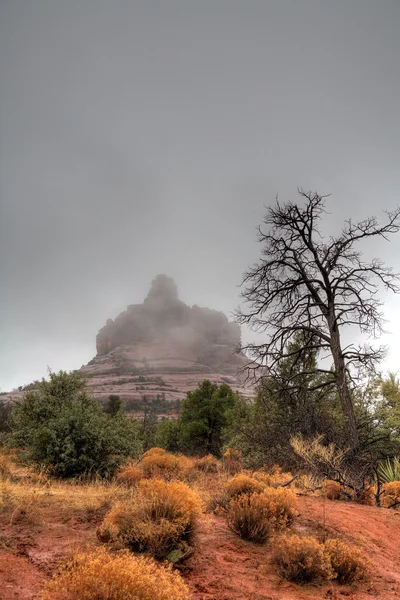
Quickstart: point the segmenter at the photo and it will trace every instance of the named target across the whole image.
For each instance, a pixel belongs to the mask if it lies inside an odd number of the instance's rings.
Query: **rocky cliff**
[[[131,305],[113,320],[109,319],[96,338],[97,356],[80,370],[88,377],[89,385],[94,396],[103,400],[111,394],[117,394],[126,400],[147,400],[161,396],[167,400],[183,398],[186,392],[196,387],[200,381],[207,378],[218,383],[228,383],[243,394],[250,395],[253,391],[252,386],[245,384],[238,371],[247,363],[246,357],[236,351],[240,344],[240,328],[237,324],[230,322],[222,312],[196,306],[190,307],[179,299],[176,285],[172,279],[164,275],[159,275],[153,280],[149,293],[142,304]]]

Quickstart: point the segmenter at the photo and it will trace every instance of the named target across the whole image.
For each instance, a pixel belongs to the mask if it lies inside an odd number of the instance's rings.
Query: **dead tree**
[[[318,227],[325,212],[326,196],[298,190],[305,204],[300,205],[290,202],[282,204],[277,200],[273,207],[268,208],[264,221],[269,230],[259,229],[259,240],[263,245],[261,259],[245,273],[242,283],[242,294],[247,307],[238,312],[237,321],[267,335],[264,343],[247,345],[242,348],[251,358],[248,369],[258,369],[260,365],[273,376],[282,360],[290,357],[294,366],[308,352],[314,350],[323,358],[333,359],[333,367],[322,368],[326,361],[320,360],[312,374],[323,373],[313,388],[335,385],[341,401],[349,447],[355,450],[358,446],[358,434],[351,392],[351,380],[363,368],[369,369],[384,357],[385,347],[374,348],[371,344],[350,344],[343,348],[341,337],[344,327],[355,326],[363,334],[377,338],[383,331],[382,303],[377,296],[380,288],[399,293],[399,275],[377,258],[365,263],[357,246],[370,238],[384,238],[400,230],[400,208],[386,213],[387,223],[381,226],[374,216],[355,224],[349,219],[337,237],[323,238]],[[294,368],[287,376],[288,382],[295,388],[297,378],[305,375]],[[304,344],[294,349],[290,342],[298,332],[303,332]]]

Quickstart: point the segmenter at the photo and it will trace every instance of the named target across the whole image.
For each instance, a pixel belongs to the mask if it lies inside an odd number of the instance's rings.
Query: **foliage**
[[[186,536],[193,532],[196,520],[201,511],[201,507],[199,499],[195,492],[182,482],[175,481],[167,482],[154,479],[140,481],[136,498],[132,501],[117,504],[105,518],[98,531],[99,538],[104,541],[119,541],[130,548],[149,552],[159,558],[164,558],[171,550],[175,549],[180,541]]]
[[[290,537],[282,537],[277,544],[274,560],[278,568],[279,575],[284,578],[299,584],[305,584],[313,581],[334,579],[335,575],[333,571],[329,557],[324,550],[324,546],[317,541],[314,537],[302,537],[294,535]]]
[[[393,481],[384,484],[382,489],[383,503],[384,506],[390,508],[400,505],[400,481]]]
[[[167,479],[182,478],[186,476],[193,465],[192,461],[189,458],[182,455],[174,455],[161,448],[154,447],[144,453],[140,461],[139,465],[146,477],[153,477]]]
[[[226,510],[226,514],[229,527],[236,533],[245,539],[261,542],[266,541],[273,531],[285,528],[292,522],[295,514],[295,496],[291,491],[284,489],[265,488],[262,492],[244,493],[233,497],[229,503]]]
[[[256,542],[264,542],[268,539],[275,528],[275,521],[268,516],[268,501],[262,493],[253,493],[249,495],[244,494],[232,499],[227,507],[226,514],[227,522],[230,529],[235,533],[244,539]]]
[[[219,463],[215,456],[210,454],[193,460],[193,468],[201,472],[208,473],[218,473]]]
[[[118,484],[124,485],[128,487],[136,487],[141,479],[143,479],[145,476],[142,470],[134,466],[130,465],[126,465],[121,467],[116,474],[116,480]]]
[[[300,435],[309,438],[323,432],[327,441],[342,445],[345,439],[343,417],[341,413],[340,402],[335,390],[328,387],[320,387],[326,376],[312,371],[318,357],[317,349],[311,348],[299,358],[296,353],[303,343],[304,335],[296,334],[285,349],[287,356],[277,364],[275,376],[264,377],[260,379],[254,403],[241,409],[242,414],[235,423],[229,425],[225,433],[225,444],[242,451],[245,464],[256,469],[263,465],[271,466],[278,464],[289,470],[298,467],[298,459],[287,441],[292,437]],[[297,377],[295,386],[286,380],[289,372],[295,372]]]
[[[137,455],[141,450],[139,435],[139,425],[135,420],[125,417],[121,412],[112,417],[105,414],[95,400],[88,395],[84,378],[80,374],[62,372],[49,374],[49,382],[43,379],[34,390],[27,392],[22,400],[14,405],[12,413],[12,442],[18,447],[27,451],[29,457],[40,466],[48,468],[57,476],[68,477],[81,474],[96,473],[103,475],[112,473],[125,457]]]
[[[154,439],[155,445],[164,449],[170,452],[178,452],[180,449],[180,423],[179,419],[164,419],[158,423],[156,429]]]
[[[239,473],[225,483],[224,488],[224,502],[226,503],[242,494],[250,494],[259,492],[263,492],[265,486],[260,482],[250,476],[243,473]]]
[[[337,539],[330,539],[325,542],[324,547],[325,553],[329,558],[333,570],[337,579],[340,584],[350,584],[362,581],[366,579],[368,562],[366,557],[362,551],[357,548],[352,547]]]
[[[324,497],[330,500],[338,500],[342,498],[342,487],[339,482],[330,480],[325,480],[322,487]]]
[[[274,378],[282,358],[294,358],[294,365],[312,348],[332,359],[332,369],[327,369],[315,362],[307,373],[324,375],[326,379],[314,388],[334,386],[340,401],[345,427],[347,445],[353,450],[359,447],[359,439],[349,374],[355,378],[378,363],[384,356],[384,347],[376,348],[367,343],[363,345],[350,342],[346,347],[342,347],[341,331],[348,326],[356,327],[363,334],[376,337],[383,331],[382,302],[377,298],[381,284],[388,290],[396,293],[400,291],[398,274],[379,260],[365,261],[359,248],[363,242],[372,238],[384,238],[400,231],[400,208],[387,213],[387,223],[381,226],[374,216],[357,223],[347,220],[339,235],[326,238],[321,233],[319,225],[325,213],[325,198],[317,193],[298,190],[303,204],[277,202],[267,210],[264,222],[268,229],[259,228],[259,240],[263,245],[260,260],[247,271],[243,278],[243,296],[249,308],[238,313],[238,321],[266,335],[262,343],[251,343],[244,348],[252,357],[255,371],[262,365]],[[301,389],[304,372],[299,373],[294,369],[287,373],[285,380],[292,387]],[[295,355],[288,351],[288,344],[298,332],[303,335],[303,341]]]
[[[143,558],[138,558],[129,553],[123,552],[116,554],[110,554],[103,547],[90,552],[78,551],[62,570],[46,584],[44,590],[39,596],[39,600],[94,600],[158,600],[189,600],[189,591],[179,575],[170,571],[151,560]]]
[[[386,483],[396,481],[400,481],[400,457],[396,457],[392,460],[388,459],[383,463],[379,464],[379,475],[382,481]]]
[[[227,424],[227,415],[229,410],[233,409],[237,400],[237,396],[227,384],[217,385],[206,380],[195,390],[188,393],[182,404],[179,421],[181,449],[191,454],[198,455],[210,453],[220,457],[222,444],[223,430]]]
[[[110,395],[108,399],[108,401],[104,409],[105,412],[111,416],[115,416],[123,411],[123,403],[119,395]]]

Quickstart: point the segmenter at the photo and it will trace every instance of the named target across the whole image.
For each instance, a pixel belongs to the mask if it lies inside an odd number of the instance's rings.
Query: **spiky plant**
[[[380,464],[379,469],[379,475],[382,481],[386,483],[396,481],[400,481],[400,457],[396,457],[392,459],[387,459],[384,463]]]

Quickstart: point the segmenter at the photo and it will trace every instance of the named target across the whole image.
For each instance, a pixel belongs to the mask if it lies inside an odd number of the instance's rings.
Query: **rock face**
[[[218,383],[227,383],[247,396],[253,393],[252,385],[245,386],[238,372],[247,362],[245,355],[236,353],[241,341],[239,325],[228,321],[224,313],[197,306],[189,307],[179,299],[176,285],[172,279],[164,275],[158,275],[153,281],[149,293],[142,304],[131,305],[113,320],[109,319],[96,338],[97,356],[81,370],[87,377],[93,395],[101,400],[116,393],[126,400],[144,400],[154,398],[161,394],[168,400],[183,398],[186,392],[196,387],[200,381],[207,378]]]

